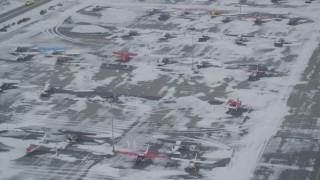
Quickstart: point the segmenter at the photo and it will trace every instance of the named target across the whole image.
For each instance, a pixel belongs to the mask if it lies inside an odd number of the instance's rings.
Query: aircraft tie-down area
[[[319,75],[320,3],[316,0],[307,1],[299,0],[189,0],[120,0],[0,0],[0,179],[157,179],[272,180],[320,180],[319,133]]]

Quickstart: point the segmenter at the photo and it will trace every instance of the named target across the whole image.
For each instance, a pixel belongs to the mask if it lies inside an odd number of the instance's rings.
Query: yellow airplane
[[[212,9],[211,11],[210,9],[211,18],[213,18],[223,13],[227,13],[230,11],[222,10],[218,10]]]
[[[25,5],[28,6],[33,4],[34,2],[34,0],[26,0]]]

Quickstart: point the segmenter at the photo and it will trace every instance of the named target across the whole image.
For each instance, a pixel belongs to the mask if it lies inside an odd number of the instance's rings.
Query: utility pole
[[[194,28],[192,31],[192,60],[191,67],[192,65],[191,69],[193,72],[193,73],[197,74],[199,72],[197,67],[195,66],[194,65],[194,47],[195,49],[194,42]]]
[[[114,95],[114,91],[113,93],[113,97],[111,101],[111,112],[109,113],[111,113],[112,127],[112,152],[115,152],[114,141],[114,125],[113,112],[112,113],[113,107]]]
[[[240,9],[240,19],[241,17],[241,7],[242,3],[241,0],[239,2],[240,7],[239,5]]]
[[[192,65],[191,70],[194,70],[194,65],[193,67],[194,61],[194,35],[193,31],[195,30],[192,30],[192,62],[191,67]]]

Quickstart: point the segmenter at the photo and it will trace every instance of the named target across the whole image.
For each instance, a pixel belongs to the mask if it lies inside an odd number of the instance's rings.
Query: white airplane
[[[161,57],[158,61],[157,65],[160,66],[164,66],[162,65],[168,64],[169,60],[168,58]]]
[[[204,64],[202,59],[200,59],[196,62],[198,63],[196,64],[198,68],[203,67],[204,67]]]
[[[51,85],[50,81],[47,81],[45,84],[45,85],[41,93],[42,98],[43,97],[48,96],[53,92],[53,87]]]
[[[236,37],[235,42],[235,44],[240,44],[238,45],[245,44],[243,43],[249,41],[245,38],[250,37],[255,37],[253,35],[249,35],[239,34],[224,34],[227,36],[232,36]]]
[[[199,72],[199,70],[197,65],[192,65],[192,69],[195,74],[198,74]]]
[[[48,51],[44,51],[43,53],[45,58],[46,57],[53,57],[61,55],[65,55],[65,51],[60,50],[54,51],[55,50],[52,50]]]
[[[170,151],[166,151],[166,153],[171,154],[178,154],[176,155],[180,154],[179,150],[184,149],[189,146],[200,146],[201,144],[202,143],[198,143],[190,141],[173,140],[168,139],[158,138],[157,140],[161,141],[162,142],[174,144],[171,148],[171,150]]]
[[[200,169],[200,165],[203,164],[213,164],[225,158],[218,158],[211,161],[205,161],[197,160],[197,154],[196,154],[194,159],[187,159],[177,158],[171,157],[170,159],[178,161],[188,162],[189,163],[187,167],[184,169],[187,171],[193,170],[194,171],[198,171]]]

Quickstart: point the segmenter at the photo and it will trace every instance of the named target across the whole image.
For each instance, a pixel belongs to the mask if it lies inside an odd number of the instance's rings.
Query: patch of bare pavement
[[[289,112],[276,134],[269,141],[254,172],[253,180],[269,180],[273,179],[286,180],[297,180],[308,179],[319,180],[320,176],[320,132],[319,134],[320,124],[319,120],[320,114],[320,93],[319,89],[320,85],[320,48],[318,47],[314,52],[301,78],[301,83],[296,85],[292,93],[289,98],[287,103],[290,108]]]

